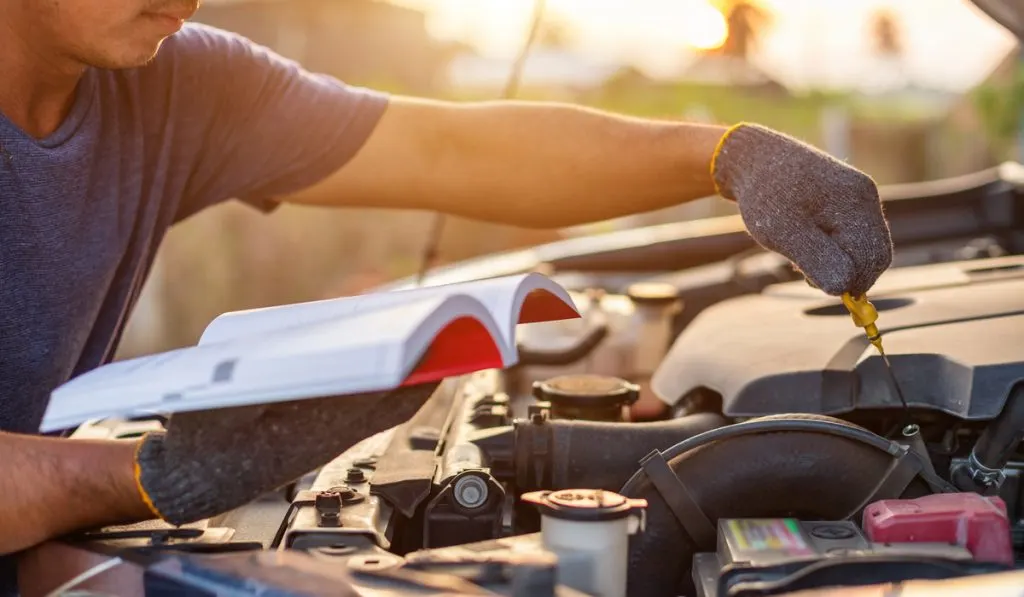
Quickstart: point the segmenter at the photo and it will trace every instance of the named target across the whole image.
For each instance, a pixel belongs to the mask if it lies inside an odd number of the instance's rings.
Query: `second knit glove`
[[[155,515],[172,524],[181,525],[232,510],[329,462],[357,442],[408,420],[419,410],[436,388],[437,384],[427,384],[385,393],[335,397],[206,411],[176,413],[172,416],[166,432],[148,434],[142,441],[136,456],[136,480],[143,498]]]
[[[893,251],[891,238],[876,186],[870,177],[821,151],[790,137],[758,125],[742,124],[731,128],[723,137],[712,163],[712,176],[722,197],[736,201],[748,231],[759,244],[788,258],[807,278],[811,284],[833,296],[848,292],[856,295],[866,292],[891,264]]]

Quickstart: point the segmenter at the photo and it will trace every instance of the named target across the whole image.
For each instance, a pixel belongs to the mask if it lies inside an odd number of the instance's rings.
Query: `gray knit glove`
[[[732,128],[725,134],[712,163],[712,176],[722,197],[736,201],[748,231],[759,244],[788,258],[807,278],[811,284],[833,296],[848,292],[857,295],[866,292],[892,262],[892,242],[875,183],[867,175],[800,141],[758,125],[742,124]]]
[[[136,455],[136,479],[144,500],[156,516],[172,524],[182,525],[232,510],[327,463],[359,441],[410,419],[436,388],[436,383],[402,389],[392,393],[336,397],[206,411],[178,413],[172,416],[166,432],[152,433],[144,438]]]

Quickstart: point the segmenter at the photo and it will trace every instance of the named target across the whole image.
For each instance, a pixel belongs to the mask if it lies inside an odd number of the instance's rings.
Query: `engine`
[[[892,267],[871,290],[886,353],[876,351],[839,302],[805,285],[784,258],[756,248],[738,220],[728,218],[633,230],[601,240],[581,239],[435,273],[434,284],[505,273],[531,262],[570,289],[583,318],[521,328],[517,367],[445,380],[411,421],[355,445],[326,466],[233,512],[178,529],[157,522],[101,529],[67,539],[69,543],[139,564],[157,592],[235,594],[244,586],[266,594],[476,594],[641,597],[778,595],[830,587],[874,585],[872,592],[913,590],[917,581],[958,578],[971,596],[1022,584],[1024,554],[1024,301],[1024,169],[1011,164],[958,179],[882,190],[897,252]],[[129,437],[163,425],[158,420],[98,422],[77,429],[78,437]]]
[[[443,383],[422,410],[406,424],[364,441],[318,471],[252,505],[188,529],[106,529],[80,538],[90,543],[142,552],[215,553],[254,550],[300,553],[349,571],[356,586],[407,586],[436,591],[469,583],[507,594],[584,594],[609,596],[766,595],[818,587],[968,576],[1014,569],[1024,555],[1021,442],[1024,425],[1024,257],[1003,257],[894,269],[872,291],[889,363],[872,348],[841,304],[798,282],[777,283],[689,314],[685,293],[664,282],[630,283],[623,293],[584,291],[575,296],[585,315],[581,321],[530,326],[521,339],[522,365],[508,371],[487,371]],[[123,436],[138,432],[139,422],[80,429],[79,434]],[[439,575],[456,584],[437,586],[413,573]]]
[[[996,418],[1021,377],[1020,367],[1024,360],[1024,307],[1019,300],[1024,287],[1024,259],[1010,257],[1002,259],[949,263],[894,270],[885,275],[871,292],[879,313],[893,378],[889,377],[884,359],[851,322],[845,307],[802,284],[781,284],[767,288],[762,294],[740,298],[704,312],[677,340],[652,382],[655,391],[673,405],[684,403],[697,392],[711,391],[721,399],[723,412],[733,418],[753,417],[777,413],[780,403],[790,411],[843,416],[855,411],[890,411],[901,407],[898,388],[911,408],[950,415],[958,420],[981,421]]]

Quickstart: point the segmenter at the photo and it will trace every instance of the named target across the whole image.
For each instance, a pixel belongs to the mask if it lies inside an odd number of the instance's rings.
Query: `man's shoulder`
[[[236,56],[267,52],[267,49],[239,34],[201,23],[185,23],[181,30],[167,38],[161,46],[153,62],[157,66],[167,63],[197,62],[207,64],[231,59]]]
[[[276,54],[272,50],[236,33],[199,23],[187,23],[181,30],[165,39],[154,58],[146,64],[124,74],[130,79],[135,79],[142,93],[165,96],[171,88],[177,91],[174,95],[184,101],[187,109],[197,109],[196,102],[215,101],[218,96],[214,91],[228,91],[244,84],[240,79],[246,76],[257,79],[268,76],[276,67],[289,62]]]

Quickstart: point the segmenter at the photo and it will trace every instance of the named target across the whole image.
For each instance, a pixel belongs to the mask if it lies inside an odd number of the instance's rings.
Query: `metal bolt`
[[[347,506],[363,502],[366,499],[364,495],[349,487],[344,485],[331,487],[326,491],[335,492],[340,495],[343,505]]]
[[[461,507],[472,509],[482,506],[487,501],[489,494],[489,490],[486,481],[481,477],[474,475],[467,475],[458,480],[455,484],[453,492],[456,501]]]
[[[314,506],[319,516],[319,526],[328,527],[334,527],[341,526],[340,521],[340,517],[342,506],[342,496],[338,492],[332,491],[324,491],[317,494],[314,500]]]
[[[352,483],[361,483],[365,481],[366,477],[365,473],[362,469],[358,468],[349,468],[346,477],[346,481]]]
[[[333,486],[325,491],[330,492],[338,493],[343,501],[347,500],[356,495],[356,491],[349,487],[344,485],[337,486]]]

